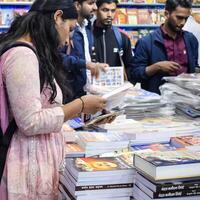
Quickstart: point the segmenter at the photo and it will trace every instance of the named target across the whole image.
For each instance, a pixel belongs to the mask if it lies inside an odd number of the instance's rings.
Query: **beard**
[[[112,19],[107,19],[103,20],[103,23],[102,24],[106,27],[111,27],[112,25]]]
[[[182,28],[183,27],[179,27],[173,24],[172,22],[171,23],[169,20],[167,24],[170,30],[177,33],[181,32]]]
[[[94,16],[94,12],[89,13],[82,11],[81,16],[82,16],[86,19],[89,20],[93,18]]]

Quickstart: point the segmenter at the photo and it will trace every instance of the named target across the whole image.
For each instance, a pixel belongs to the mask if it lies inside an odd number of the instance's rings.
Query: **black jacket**
[[[113,30],[112,27],[107,28],[103,28],[97,27],[94,22],[93,30],[94,40],[94,44],[96,56],[96,61],[99,62],[103,62],[109,64],[109,66],[122,66],[121,62],[120,61],[118,50],[118,46],[119,46]],[[123,48],[123,56],[122,58],[125,66],[126,72],[130,71],[127,69],[132,69],[133,67],[132,63],[133,59],[132,51],[131,46],[130,40],[127,35],[126,35],[122,32],[121,32]],[[127,74],[130,82],[134,83],[134,82],[129,74]]]

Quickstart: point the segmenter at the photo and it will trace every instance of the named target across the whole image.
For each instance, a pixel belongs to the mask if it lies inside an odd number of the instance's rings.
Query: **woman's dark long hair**
[[[53,16],[54,12],[45,12],[47,13],[41,12],[33,11],[21,16],[17,16],[11,25],[7,33],[0,34],[0,53],[7,46],[11,44],[16,42],[16,40],[28,34],[29,34],[36,49],[39,62],[40,81],[40,85],[41,89],[46,85],[51,87],[52,92],[48,102],[53,103],[57,94],[56,86],[54,79],[56,80],[60,87],[62,91],[64,98],[70,99],[71,91],[65,84],[64,81],[65,78],[61,58],[58,52],[58,48],[60,44],[60,40],[59,35],[55,27],[55,22]]]

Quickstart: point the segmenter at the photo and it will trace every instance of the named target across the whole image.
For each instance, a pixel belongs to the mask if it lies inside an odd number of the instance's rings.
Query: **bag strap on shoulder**
[[[113,31],[115,35],[116,40],[117,40],[119,52],[120,56],[123,56],[123,42],[121,33],[117,27],[113,26],[112,27]]]
[[[0,57],[2,55],[7,51],[12,48],[21,46],[26,47],[30,49],[37,55],[36,49],[32,46],[29,44],[25,42],[19,42],[21,41],[13,43],[12,43],[9,45],[3,48],[1,52],[0,53]]]

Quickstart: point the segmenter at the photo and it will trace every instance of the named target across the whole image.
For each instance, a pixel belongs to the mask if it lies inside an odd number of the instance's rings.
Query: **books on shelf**
[[[153,19],[152,21],[150,11],[149,9],[138,9],[138,17],[137,15],[138,19],[138,24],[152,24]]]
[[[118,8],[116,14],[114,21],[115,22],[117,23],[115,24],[127,24],[127,15],[126,8]]]
[[[4,25],[8,25],[9,26],[13,20],[14,16],[14,13],[12,9],[1,9],[0,12],[1,24]]]
[[[154,8],[155,9],[133,8],[118,8],[116,12],[116,15],[114,19],[113,24],[121,25],[126,24],[131,24],[132,26],[137,25],[150,25],[157,24],[159,25],[163,23],[164,21],[164,9],[160,9]]]
[[[138,9],[134,8],[136,9],[132,8],[127,8],[126,12],[127,14],[127,23],[130,24],[134,24],[132,25],[137,24],[138,24]]]
[[[199,171],[200,163],[200,153],[198,152],[191,151],[187,150],[176,150],[174,151],[159,151],[147,152],[143,152],[140,154],[135,154],[134,157],[134,164],[137,169],[155,180],[165,180],[182,178],[195,177],[200,176],[200,169]]]
[[[0,25],[9,26],[10,26],[10,25],[15,17],[18,15],[21,15],[27,12],[28,11],[27,9],[19,8],[15,8],[11,9],[3,8],[4,9],[0,9]]]
[[[192,8],[192,14],[191,14],[196,21],[196,22],[200,23],[200,12],[199,8]],[[199,2],[200,4],[200,1],[198,0]]]
[[[33,2],[35,0],[0,0],[0,2],[14,2],[12,3],[19,2]]]

